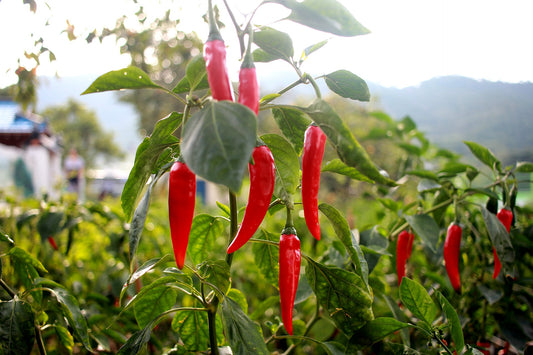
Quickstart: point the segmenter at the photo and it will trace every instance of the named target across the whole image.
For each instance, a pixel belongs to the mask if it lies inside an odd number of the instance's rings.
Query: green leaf
[[[158,159],[166,149],[178,145],[180,141],[171,134],[181,125],[182,115],[174,112],[168,116],[158,121],[151,136],[144,139],[142,143],[138,146],[134,163],[124,187],[121,198],[122,207],[127,221],[132,217],[132,213],[137,202],[144,189],[149,178],[154,174],[158,173],[159,168],[168,162],[162,162]]]
[[[499,259],[502,265],[502,268],[506,276],[514,277],[515,271],[515,252],[508,233],[505,227],[499,220],[495,214],[489,212],[485,207],[481,207],[483,219],[487,228],[488,233],[493,245],[496,250]]]
[[[35,286],[48,287],[52,294],[57,300],[61,307],[63,315],[67,320],[69,325],[74,329],[74,333],[88,351],[92,351],[88,329],[88,324],[80,309],[77,299],[61,285],[51,280],[41,278],[37,278],[34,283]]]
[[[248,312],[248,303],[244,294],[239,290],[231,287],[227,294],[227,296],[237,303],[246,315]]]
[[[292,0],[271,0],[271,2],[278,3],[292,10],[291,14],[289,15],[288,19],[306,26],[322,31],[341,36],[354,36],[367,34],[369,31],[357,21],[345,7],[335,0],[306,0],[302,1]]]
[[[172,91],[177,94],[187,93],[192,92],[198,90],[209,89],[209,84],[207,78],[207,74],[205,66],[205,61],[202,54],[192,58],[187,65],[186,70],[186,75],[176,86]]]
[[[267,52],[259,48],[252,52],[252,54],[254,62],[258,63],[262,62],[264,63],[273,61],[279,59],[277,55],[267,53]],[[279,98],[279,95],[275,96]]]
[[[332,172],[349,177],[354,180],[364,181],[366,182],[373,183],[373,181],[358,171],[356,168],[348,166],[339,159],[334,159],[324,164],[326,165],[322,168],[322,172]]]
[[[207,350],[209,346],[209,332],[207,312],[186,310],[182,311],[178,311],[173,318],[171,325],[172,329],[178,333],[188,351],[202,352]]]
[[[10,236],[4,233],[5,232],[0,231],[0,242],[5,242],[12,246],[15,244],[13,240],[9,237]]]
[[[54,236],[60,232],[62,228],[62,221],[64,217],[64,213],[58,212],[45,211],[42,214],[37,223],[37,229],[42,240],[46,240],[49,236]]]
[[[142,232],[143,231],[147,215],[150,203],[150,198],[155,179],[149,184],[145,193],[134,212],[130,225],[129,234],[128,241],[129,239],[129,257],[130,263],[133,263],[140,240]]]
[[[349,335],[374,318],[372,310],[372,296],[362,278],[357,274],[332,266],[326,266],[318,263],[308,258],[308,264],[306,268],[306,273],[309,283],[315,294],[318,302],[330,316],[338,327],[345,333]]]
[[[263,276],[270,284],[276,288],[279,288],[279,252],[277,247],[266,243],[252,243],[252,250],[254,257],[254,261]],[[276,242],[280,241],[278,236],[263,229],[259,229],[255,234],[254,237],[258,239]]]
[[[267,56],[259,57],[260,61],[271,61],[275,59],[281,59],[290,62],[294,54],[294,52],[292,40],[288,34],[269,27],[264,27],[259,31],[254,32],[253,36],[253,40],[256,45],[267,54]]]
[[[391,296],[387,294],[382,294],[383,297],[388,306],[391,311],[393,316],[398,320],[402,322],[407,323],[409,320],[405,312],[401,309],[396,300],[394,300]],[[402,340],[405,345],[410,346],[410,336],[409,331],[406,327],[400,331],[400,333]]]
[[[191,277],[181,272],[179,273],[166,273],[166,276],[161,277],[153,281],[149,284],[144,286],[138,294],[137,294],[126,304],[121,312],[124,312],[132,307],[136,307],[137,303],[143,303],[143,299],[146,297],[152,297],[149,295],[153,292],[157,293],[161,291],[153,291],[153,290],[162,286],[168,288],[172,286],[175,287],[180,288],[186,293],[190,293],[189,289],[193,288]]]
[[[152,82],[147,73],[136,67],[131,66],[126,68],[106,73],[97,78],[81,95],[93,93],[116,90],[128,89],[157,88],[167,91],[166,89]]]
[[[333,227],[338,238],[339,238],[346,249],[355,267],[357,275],[363,279],[369,291],[368,282],[368,266],[361,250],[351,231],[347,222],[339,211],[332,206],[324,203],[321,203],[318,207],[321,212],[328,218]]]
[[[438,310],[435,304],[428,293],[421,284],[405,277],[402,280],[400,287],[400,297],[401,301],[413,314],[417,318],[425,322],[429,325],[435,320]]]
[[[438,182],[439,180],[438,176],[433,172],[432,171],[424,170],[413,170],[411,171],[407,171],[406,173],[407,175],[416,176],[425,179],[427,179]]]
[[[516,170],[514,171],[521,173],[532,173],[533,171],[533,163],[529,162],[517,162],[516,165]]]
[[[14,264],[25,264],[30,265],[36,270],[42,273],[48,273],[47,269],[43,266],[41,262],[32,255],[25,251],[25,250],[15,246],[16,247],[11,248],[7,254],[14,258]]]
[[[458,314],[448,300],[443,296],[441,292],[437,292],[437,298],[446,317],[450,330],[451,338],[454,343],[457,353],[461,353],[465,345],[463,333],[460,320]]]
[[[183,136],[181,147],[183,157],[189,168],[196,174],[211,182],[224,185],[234,192],[238,192],[241,186],[244,175],[247,169],[250,158],[256,142],[256,118],[255,113],[243,105],[227,101],[211,102],[190,117],[184,127]]]
[[[300,63],[301,63],[307,59],[309,55],[318,50],[324,46],[328,43],[328,40],[324,40],[322,41],[317,43],[313,45],[306,47],[303,52],[300,59]]]
[[[366,83],[363,79],[347,70],[339,70],[324,76],[325,81],[330,90],[342,97],[360,101],[370,101],[370,92]]]
[[[327,342],[321,342],[319,343],[322,347],[326,354],[331,355],[345,355],[345,347],[341,344],[337,342],[333,341],[329,341]]]
[[[62,345],[67,349],[70,354],[72,354],[74,346],[75,345],[73,336],[70,333],[67,328],[64,327],[59,325],[55,325],[54,327],[57,335]]]
[[[207,259],[209,255],[215,248],[215,242],[217,237],[221,236],[224,231],[224,224],[222,220],[216,217],[211,216],[207,214],[201,214],[194,217],[191,228],[187,253],[194,265],[198,264]]]
[[[203,279],[215,287],[215,291],[221,300],[230,288],[230,270],[228,265],[225,260],[207,260],[199,266],[199,272]]]
[[[440,231],[439,227],[435,221],[432,217],[426,214],[419,214],[415,215],[406,215],[404,216],[407,222],[417,235],[421,238],[425,245],[429,247],[434,253],[437,253],[437,245]]]
[[[303,148],[304,134],[311,121],[301,110],[285,107],[281,107],[272,109],[273,116],[278,126],[283,134],[292,144],[297,154],[301,154]]]
[[[178,291],[174,288],[168,285],[158,285],[157,287],[151,288],[149,292],[144,293],[142,298],[138,299],[134,306],[134,314],[138,324],[142,328],[148,325],[151,321],[155,319],[162,313],[173,307],[176,302],[176,299],[178,295]]]
[[[276,175],[274,191],[274,195],[281,199],[286,205],[291,206],[292,204],[292,195],[296,193],[296,189],[299,183],[300,166],[298,156],[292,145],[287,140],[280,136],[275,134],[268,134],[260,137],[263,142],[268,146],[272,153],[275,163]]]
[[[144,275],[149,272],[150,272],[160,265],[165,263],[171,260],[174,260],[172,255],[167,254],[161,258],[154,258],[147,261],[131,274],[127,282],[123,286],[120,295],[120,302],[122,299],[129,286],[139,279]]]
[[[477,143],[473,142],[465,141],[464,143],[466,144],[472,153],[478,160],[486,165],[490,168],[494,170],[501,171],[501,163],[494,155],[489,149]]]
[[[387,177],[381,174],[364,149],[355,138],[348,127],[326,101],[318,99],[310,106],[302,109],[320,126],[330,142],[336,150],[339,157],[343,162],[349,166],[356,168],[360,172],[369,178],[381,184],[395,187],[396,183]]]
[[[34,315],[31,306],[27,303],[18,299],[13,299],[8,301],[0,301],[0,352],[3,354],[16,355],[20,354],[22,355],[31,353],[35,340]]]
[[[361,345],[361,348],[375,343],[383,339],[389,335],[397,331],[406,328],[410,324],[399,321],[394,318],[388,317],[380,317],[367,322],[364,326],[358,330],[353,334],[351,342],[355,342]]]
[[[225,297],[221,305],[221,310],[224,328],[224,333],[230,344],[234,355],[257,354],[270,354],[265,344],[259,325],[255,323],[245,314],[237,303],[230,298]]]
[[[159,318],[152,321],[148,324],[142,329],[134,333],[120,349],[117,353],[117,355],[133,355],[137,354],[143,350],[145,344],[150,340],[152,328],[162,319]]]

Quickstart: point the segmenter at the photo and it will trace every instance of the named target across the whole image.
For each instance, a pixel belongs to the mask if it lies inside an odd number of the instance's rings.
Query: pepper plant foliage
[[[479,353],[473,346],[482,337],[499,336],[521,351],[527,337],[527,320],[504,317],[524,308],[522,300],[533,298],[520,277],[531,277],[532,267],[515,262],[520,258],[531,261],[531,211],[516,205],[518,173],[533,173],[533,163],[522,163],[505,168],[491,151],[475,142],[465,142],[484,169],[460,162],[456,155],[432,146],[408,116],[399,122],[380,112],[370,114],[376,126],[359,139],[388,145],[397,152],[397,162],[378,164],[387,166],[389,174],[378,167],[353,132],[357,130],[336,111],[349,100],[369,101],[370,94],[364,79],[344,69],[317,77],[303,71],[306,58],[328,45],[325,41],[308,46],[301,55],[296,55],[290,34],[252,22],[260,7],[240,24],[229,6],[224,7],[233,21],[243,55],[246,50],[246,39],[252,38],[254,59],[266,71],[270,61],[282,60],[295,70],[295,83],[274,93],[264,93],[260,106],[261,116],[270,114],[277,127],[258,136],[257,118],[251,110],[236,102],[211,100],[203,57],[192,58],[176,88],[160,87],[138,68],[129,67],[102,75],[83,94],[125,89],[160,89],[186,104],[183,112],[173,112],[158,121],[151,135],[140,144],[120,201],[126,219],[94,206],[64,210],[51,204],[47,210],[19,220],[22,226],[36,220],[41,240],[68,230],[67,254],[81,219],[129,222],[129,229],[110,235],[116,259],[130,264],[116,294],[118,307],[112,308],[100,299],[98,308],[87,299],[81,305],[66,286],[45,277],[49,269],[2,232],[0,242],[8,251],[0,256],[8,260],[20,289],[19,293],[0,279],[11,300],[0,302],[0,324],[11,325],[0,329],[0,344],[21,344],[8,349],[13,353],[28,353],[34,341],[44,348],[47,339],[54,338],[44,330],[53,327],[62,346],[71,352],[76,342],[89,351],[97,346],[111,352],[111,343],[121,344],[119,354],[137,354],[148,345],[166,353],[203,352],[245,354],[289,353],[310,345],[315,353],[352,354],[361,351],[392,353],[440,352]],[[230,206],[218,201],[218,211],[197,214],[192,222],[185,268],[179,271],[171,255],[161,255],[145,260],[139,258],[157,221],[148,228],[154,188],[179,157],[199,176],[226,189]],[[369,223],[359,218],[354,230],[345,201],[318,204],[323,239],[315,242],[301,218],[300,165],[305,130],[312,121],[326,134],[330,151],[321,171],[337,180],[346,179],[366,190],[358,202],[364,204],[363,213],[379,210]],[[225,253],[239,225],[239,199],[257,137],[269,147],[274,158],[276,175],[273,199],[263,225],[248,245],[229,255]],[[359,36],[369,32],[336,0],[268,0],[291,10],[287,20],[338,36]],[[302,246],[302,271],[295,299],[293,334],[289,336],[281,320],[279,289],[279,240],[286,214],[295,216],[294,227]],[[442,259],[443,237],[451,220],[464,225],[464,238],[460,265],[465,297],[456,294],[448,281]],[[406,275],[402,280],[394,279],[395,241],[399,233],[409,228],[416,236]],[[316,97],[306,105],[277,104],[279,98],[298,85],[312,85]],[[509,234],[495,215],[499,203],[514,212],[515,222]],[[504,270],[497,280],[492,280],[493,245]],[[334,95],[325,101],[317,82],[322,79]],[[258,273],[244,274],[239,266],[252,260]],[[406,198],[414,185],[419,197],[413,202]],[[127,234],[130,255],[121,248]],[[494,315],[480,317],[476,314],[492,309]],[[173,336],[156,337],[167,328]],[[170,246],[170,236],[159,235]],[[428,170],[429,163],[439,168]],[[87,323],[84,313],[92,316]]]

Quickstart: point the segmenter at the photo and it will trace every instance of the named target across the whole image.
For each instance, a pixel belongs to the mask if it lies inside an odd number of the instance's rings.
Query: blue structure
[[[33,114],[23,114],[19,112],[19,105],[9,99],[4,99],[0,98],[0,144],[2,144],[10,146],[23,147],[33,133],[43,133],[47,131],[48,123],[40,116]]]

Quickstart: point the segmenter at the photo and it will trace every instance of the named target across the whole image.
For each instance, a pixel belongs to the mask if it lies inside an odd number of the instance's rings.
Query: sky
[[[283,21],[275,21],[288,13],[284,7],[272,4],[264,6],[254,22],[274,27],[291,33],[296,53],[323,39],[329,39],[329,43],[309,58],[302,69],[317,76],[339,69],[347,69],[368,81],[388,87],[407,87],[435,77],[458,75],[481,80],[512,82],[533,82],[533,22],[530,18],[533,11],[533,1],[527,0],[339,0],[371,34],[353,37],[337,37]],[[108,38],[102,43],[85,44],[83,38],[69,42],[64,30],[67,26],[66,20],[75,25],[75,34],[104,26],[113,27],[116,19],[123,14],[135,11],[131,0],[56,0],[38,1],[37,14],[31,14],[21,0],[0,0],[0,33],[3,49],[0,55],[0,87],[15,83],[17,60],[39,38],[31,37],[31,32],[42,33],[58,59],[52,63],[43,59],[37,74],[50,76],[97,75],[129,65],[129,57],[120,54],[114,39]],[[187,31],[194,29],[202,39],[207,36],[207,29],[200,17],[205,11],[206,2],[174,0],[173,15],[181,18],[180,29]],[[235,77],[239,66],[237,50],[232,27],[228,26],[222,33],[229,47],[228,60],[231,77]],[[250,0],[227,0],[241,20],[259,1]],[[144,0],[150,6],[145,9],[156,15],[167,9],[169,0]],[[289,68],[277,62],[273,67],[282,71]],[[222,0],[214,0],[215,4],[223,8]],[[230,20],[222,18],[229,26]]]

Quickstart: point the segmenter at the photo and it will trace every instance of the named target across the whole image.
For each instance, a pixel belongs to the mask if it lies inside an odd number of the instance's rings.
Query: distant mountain
[[[368,83],[372,96],[372,102],[363,106],[374,109],[378,107],[393,117],[399,119],[407,115],[412,118],[433,143],[462,154],[470,154],[462,141],[475,141],[490,148],[508,164],[517,160],[533,160],[533,83],[522,83],[516,84],[473,80],[468,78],[451,76],[432,79],[417,86],[400,89],[383,87],[372,83]],[[117,142],[126,152],[133,153],[142,139],[137,132],[138,116],[131,106],[118,100],[116,92],[111,92],[79,96],[95,78],[91,77],[71,77],[69,78],[44,78],[38,92],[38,109],[42,110],[48,106],[65,103],[70,96],[77,99],[96,112],[104,129],[113,132]],[[285,82],[290,85],[292,75],[282,73],[260,78],[261,86],[267,91],[279,90]],[[290,91],[288,97],[282,101],[287,102],[313,94],[312,88],[305,86]],[[325,93],[329,91],[320,81]]]
[[[424,131],[432,142],[441,146],[460,153],[467,153],[468,150],[462,141],[474,141],[488,147],[509,164],[517,160],[533,159],[533,83],[520,83],[516,84],[499,82],[479,81],[463,77],[448,76],[429,80],[422,83],[418,86],[401,89],[387,88],[369,83],[373,100],[377,100],[379,106],[392,117],[401,118],[408,115],[416,122],[420,130]]]

